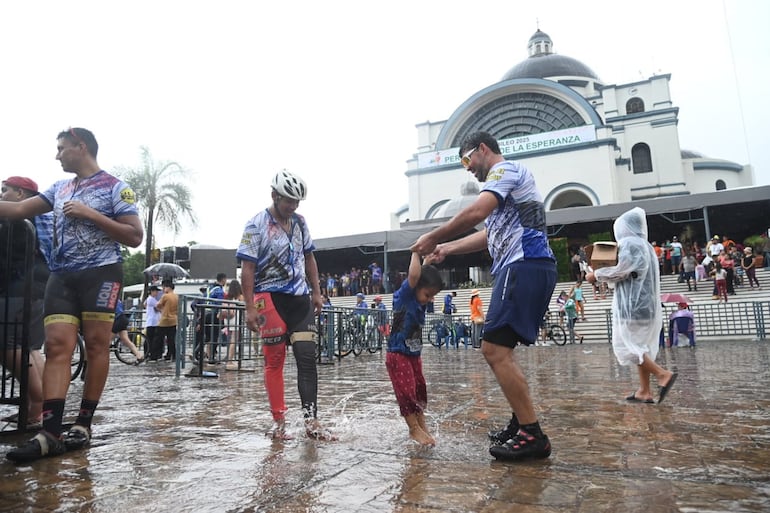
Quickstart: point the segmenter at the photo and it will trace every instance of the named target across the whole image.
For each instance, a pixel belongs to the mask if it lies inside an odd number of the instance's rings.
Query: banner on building
[[[545,150],[573,145],[596,140],[596,132],[594,124],[549,132],[527,135],[498,141],[502,154],[507,157],[522,153]],[[424,168],[448,165],[455,165],[460,166],[459,148],[451,148],[449,149],[418,154],[418,168]]]

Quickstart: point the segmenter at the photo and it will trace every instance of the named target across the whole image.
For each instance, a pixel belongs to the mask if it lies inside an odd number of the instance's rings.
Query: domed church
[[[624,84],[607,84],[588,66],[576,59],[555,53],[552,38],[538,29],[528,41],[528,57],[508,70],[500,81],[473,94],[444,121],[417,124],[418,150],[408,162],[409,203],[392,215],[393,230],[452,216],[470,202],[479,189],[474,177],[462,169],[458,154],[462,140],[469,134],[479,130],[487,131],[497,138],[504,156],[524,163],[534,174],[547,211],[575,207],[592,207],[658,198],[683,196],[754,185],[753,168],[680,148],[678,129],[678,109],[672,101],[669,88],[670,74],[657,75],[641,81]]]

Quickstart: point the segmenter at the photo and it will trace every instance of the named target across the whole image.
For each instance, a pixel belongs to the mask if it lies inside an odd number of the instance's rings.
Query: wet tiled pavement
[[[219,378],[174,378],[172,367],[166,364],[129,367],[114,361],[106,392],[96,417],[94,443],[89,449],[26,465],[0,464],[0,511],[196,512],[200,511],[331,512],[647,512],[770,512],[770,341],[701,341],[696,349],[676,348],[662,351],[658,361],[680,373],[678,381],[663,405],[629,404],[623,398],[635,388],[636,370],[618,366],[607,343],[516,349],[528,377],[541,424],[553,442],[553,454],[549,460],[514,464],[496,462],[487,453],[486,431],[505,422],[510,414],[479,350],[426,348],[423,359],[429,388],[428,420],[439,445],[429,450],[410,443],[394,399],[381,354],[350,355],[334,365],[320,366],[320,417],[340,436],[337,442],[315,442],[303,437],[292,357],[287,358],[287,399],[295,441],[273,442],[262,435],[270,422],[260,363],[253,372],[219,372]],[[22,436],[0,437],[0,452],[21,440]],[[74,417],[76,400],[68,400],[68,418]],[[70,391],[80,393],[79,381]]]

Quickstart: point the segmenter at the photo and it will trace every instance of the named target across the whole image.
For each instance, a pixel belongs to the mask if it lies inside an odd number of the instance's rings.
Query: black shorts
[[[127,330],[129,323],[128,317],[124,314],[120,314],[115,317],[112,328],[112,333],[117,334],[123,330]]]
[[[111,264],[106,266],[71,272],[51,273],[46,287],[45,300],[45,324],[56,323],[66,323],[78,325],[83,321],[103,321],[112,323],[123,280],[122,264]]]

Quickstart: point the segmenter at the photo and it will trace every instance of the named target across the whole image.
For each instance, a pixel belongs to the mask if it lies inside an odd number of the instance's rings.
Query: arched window
[[[723,180],[719,179],[720,180],[717,180],[715,184],[716,190],[726,190],[727,187],[725,182]]]
[[[638,143],[632,147],[632,157],[633,173],[636,174],[652,172],[652,165],[650,149],[648,145],[644,143]]]
[[[645,111],[644,107],[644,103],[642,99],[637,97],[635,97],[628,100],[626,104],[626,113],[629,114],[644,112]]]

